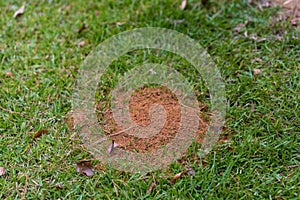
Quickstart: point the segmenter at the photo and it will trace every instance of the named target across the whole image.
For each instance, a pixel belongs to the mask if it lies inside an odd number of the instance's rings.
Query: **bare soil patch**
[[[104,108],[101,106],[103,102],[98,104],[97,108],[99,117],[103,123],[100,125],[105,131],[110,138],[122,148],[129,151],[142,152],[148,152],[160,148],[164,145],[168,144],[176,135],[180,126],[181,113],[179,104],[176,95],[172,93],[172,91],[165,87],[158,87],[154,88],[144,87],[135,91],[131,98],[129,103],[130,117],[135,124],[139,126],[148,126],[151,122],[149,113],[151,108],[155,103],[163,106],[167,115],[163,128],[154,136],[147,138],[138,138],[128,134],[128,131],[122,129],[116,124],[111,110],[108,106]],[[207,110],[205,105],[198,103],[202,106],[199,109],[204,115],[199,116],[199,125],[196,137],[197,142],[201,143],[203,137],[208,127],[208,117],[204,117]],[[163,120],[163,116],[155,115],[161,120]]]

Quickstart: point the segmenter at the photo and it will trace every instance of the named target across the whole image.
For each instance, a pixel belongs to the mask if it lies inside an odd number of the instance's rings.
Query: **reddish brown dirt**
[[[176,97],[168,88],[164,87],[160,87],[154,88],[144,87],[134,92],[130,100],[129,104],[130,116],[132,121],[137,125],[142,126],[148,126],[151,122],[149,115],[149,110],[154,104],[158,104],[163,105],[167,115],[166,121],[162,130],[154,136],[149,138],[144,138],[140,139],[126,133],[125,131],[115,136],[111,136],[112,135],[118,133],[122,131],[119,126],[115,123],[111,109],[107,107],[101,109],[102,103],[100,102],[97,107],[99,119],[103,122],[101,126],[105,131],[112,139],[116,143],[122,148],[130,151],[143,152],[147,152],[152,151],[159,148],[164,145],[169,143],[174,137],[178,131],[180,124],[181,114],[180,110],[180,106]],[[208,127],[208,122],[203,118],[199,116],[199,125],[198,132],[196,137],[198,142],[201,143],[203,137]]]

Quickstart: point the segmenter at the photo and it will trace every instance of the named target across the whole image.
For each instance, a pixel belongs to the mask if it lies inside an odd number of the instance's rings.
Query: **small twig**
[[[16,114],[24,116],[23,115],[23,114],[19,112],[9,110],[0,106],[0,109],[5,111],[11,114]]]
[[[137,126],[133,126],[131,127],[130,127],[126,129],[120,131],[116,133],[109,135],[107,136],[112,137],[113,137],[121,134]]]
[[[290,168],[294,168],[300,166],[296,164],[294,165],[287,166],[287,168],[292,169]]]
[[[111,154],[114,148],[114,144],[115,144],[114,140],[112,140],[111,148],[109,148],[108,152],[109,150],[109,154]]]

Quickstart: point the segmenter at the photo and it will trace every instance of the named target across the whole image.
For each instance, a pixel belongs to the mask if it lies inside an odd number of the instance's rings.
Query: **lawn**
[[[0,6],[0,100],[0,198],[17,199],[219,199],[300,199],[300,193],[300,57],[300,27],[288,20],[278,20],[279,7],[271,6],[258,6],[246,0],[219,1],[212,0],[204,5],[198,1],[189,1],[184,9],[181,9],[181,1],[102,1],[66,1],[62,2],[54,0],[27,2],[24,12],[14,17],[14,13],[23,5],[20,1],[1,1]],[[143,174],[119,171],[101,164],[86,148],[76,133],[68,127],[68,114],[72,108],[72,94],[81,64],[90,52],[105,40],[119,33],[141,27],[160,27],[178,31],[194,39],[208,52],[220,72],[226,87],[227,110],[225,126],[221,136],[223,138],[205,158],[198,160],[191,157],[200,145],[194,142],[187,154],[185,164],[174,161],[168,168]],[[187,61],[169,52],[153,50],[138,50],[122,56],[112,64],[99,82],[98,100],[107,103],[110,98],[110,89],[116,86],[118,78],[138,63],[155,62],[172,66],[189,80],[195,88],[198,100],[210,106],[209,94],[204,82]],[[95,169],[93,176],[86,176],[76,171],[76,163],[89,160]],[[188,166],[194,173],[188,173],[174,181],[173,176],[184,171]],[[45,129],[42,135],[34,137],[37,132]]]

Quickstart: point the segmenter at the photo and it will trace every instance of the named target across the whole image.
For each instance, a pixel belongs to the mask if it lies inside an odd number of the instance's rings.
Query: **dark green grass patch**
[[[117,3],[113,1],[100,2],[96,1],[52,1],[27,2],[24,14],[14,19],[13,14],[22,4],[17,1],[1,1],[0,23],[1,27],[0,38],[0,167],[6,167],[6,173],[0,177],[0,198],[17,199],[24,197],[31,199],[138,199],[217,199],[295,199],[299,198],[300,125],[300,56],[299,31],[288,22],[271,23],[271,17],[277,14],[278,8],[266,8],[260,10],[244,1],[211,1],[204,7],[197,1],[189,1],[185,11],[180,10],[181,1],[124,1]],[[109,169],[96,171],[94,176],[86,177],[76,172],[76,162],[83,160],[91,160],[95,166],[99,164],[83,146],[77,136],[70,132],[64,121],[66,113],[71,110],[71,102],[72,92],[80,64],[88,54],[94,48],[102,41],[118,33],[135,28],[152,27],[170,28],[183,33],[198,41],[208,51],[221,73],[225,83],[228,102],[225,134],[234,135],[228,142],[217,145],[205,159],[206,166],[191,162],[190,166],[196,171],[194,176],[184,176],[173,184],[169,181],[172,176],[184,170],[184,166],[177,163],[172,164],[169,169],[150,173],[146,175],[130,174]],[[137,52],[129,56],[133,64],[146,60],[158,62],[165,62],[169,59],[176,64],[180,59],[164,52],[157,57],[157,51]],[[125,55],[123,60],[119,59],[108,73],[113,75],[111,80],[104,78],[103,88],[127,70]],[[179,64],[177,69],[192,81],[200,92],[206,88],[193,69],[188,67],[181,69]],[[48,133],[33,141],[32,134],[41,129],[48,129]],[[234,31],[236,25],[247,22],[246,26],[238,32]],[[154,180],[155,185],[151,193],[146,192]],[[85,45],[79,47],[77,43],[85,41]],[[260,73],[253,74],[258,68]]]

